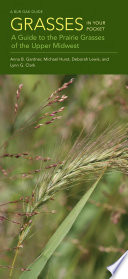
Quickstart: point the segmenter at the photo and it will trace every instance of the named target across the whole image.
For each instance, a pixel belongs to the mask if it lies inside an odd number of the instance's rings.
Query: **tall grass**
[[[31,161],[35,160],[41,162],[40,168],[24,172],[21,174],[21,178],[26,178],[38,173],[41,173],[40,180],[31,190],[31,194],[26,197],[22,197],[16,200],[12,200],[1,205],[1,209],[6,205],[14,204],[15,205],[22,204],[23,208],[21,212],[17,212],[17,216],[21,218],[18,243],[15,248],[15,254],[12,262],[12,266],[9,266],[10,270],[10,277],[13,277],[13,271],[16,267],[15,265],[19,249],[23,247],[23,243],[30,232],[37,215],[39,215],[42,211],[43,206],[50,200],[54,199],[55,195],[60,191],[72,188],[76,185],[78,186],[83,183],[89,180],[93,182],[93,180],[99,181],[99,177],[103,176],[104,172],[109,172],[113,170],[119,171],[127,175],[128,173],[128,127],[124,124],[115,124],[111,125],[100,134],[100,136],[95,136],[95,132],[91,132],[85,137],[83,133],[74,144],[69,152],[64,157],[61,161],[61,153],[56,162],[50,162],[51,158],[48,156],[45,157],[39,154],[35,156],[30,155],[29,152],[21,152],[15,153],[5,152],[5,146],[10,144],[8,143],[14,140],[17,136],[21,135],[28,130],[31,129],[32,133],[45,128],[49,129],[48,127],[60,119],[64,109],[64,106],[54,108],[54,106],[58,105],[64,102],[69,97],[62,92],[67,89],[70,84],[71,86],[73,82],[72,78],[49,96],[44,105],[41,105],[39,109],[30,117],[17,129],[16,120],[17,122],[20,105],[20,100],[23,88],[23,85],[20,85],[16,93],[16,101],[14,107],[13,129],[11,137],[1,145],[1,159],[21,159]],[[8,172],[1,165],[1,170],[4,176],[10,179]],[[1,221],[8,219],[3,215],[1,217]],[[70,220],[74,217],[72,212]],[[16,222],[18,225],[18,221],[10,220],[12,222]],[[25,272],[25,267],[20,269]],[[44,112],[47,107],[48,111]],[[86,187],[83,192],[87,191]],[[15,175],[12,179],[16,179]],[[59,238],[63,238],[62,234]],[[60,242],[58,238],[58,246]],[[68,227],[65,234],[68,232]],[[29,268],[28,271],[26,270],[29,274]]]

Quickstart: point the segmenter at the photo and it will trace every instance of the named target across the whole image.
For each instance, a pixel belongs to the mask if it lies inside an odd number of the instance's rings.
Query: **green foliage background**
[[[23,126],[25,122],[44,102],[50,94],[73,76],[51,75],[10,75],[10,76],[0,76],[0,140],[1,144],[11,137],[8,144],[1,148],[0,155],[2,155],[5,147],[6,152],[13,153],[29,152],[33,156],[39,155],[51,157],[53,162],[61,160],[68,152],[84,127],[83,136],[89,134],[95,126],[97,135],[109,125],[115,123],[127,123],[128,119],[128,77],[116,75],[86,75],[75,76],[75,82],[63,93],[69,96],[63,105],[65,106],[62,119],[55,122],[51,125],[47,125],[36,130],[30,126],[22,132],[13,137],[15,130]],[[86,208],[86,214],[83,210],[75,224],[66,238],[54,254],[43,272],[38,279],[106,279],[111,276],[106,270],[106,266],[113,263],[127,249],[128,227],[127,223],[128,219],[127,211],[128,207],[128,191],[127,187],[128,183],[127,177],[118,172],[114,171],[105,175],[91,199]],[[87,188],[90,182],[88,180],[80,185],[64,191],[57,194],[54,201],[52,200],[45,206],[47,211],[56,210],[56,214],[47,213],[36,215],[32,230],[29,236],[24,243],[24,248],[20,250],[19,256],[16,265],[18,268],[25,267],[38,255],[54,231],[80,198]],[[0,169],[0,198],[1,202],[15,200],[22,196],[27,196],[31,194],[34,186],[41,178],[41,172],[33,175],[26,179],[21,178],[22,174],[42,167],[40,161],[9,158],[0,158],[0,166],[7,171],[8,175],[4,176],[3,172]],[[6,265],[10,266],[14,251],[3,252],[2,249],[7,249],[16,246],[18,227],[10,222],[3,222],[0,224],[1,246],[1,265]],[[18,114],[15,124],[13,124],[14,114],[14,106],[16,99],[16,89],[20,83],[23,83],[23,89],[21,95]],[[0,268],[0,278],[8,278],[8,269]],[[17,208],[16,205],[9,205],[8,208],[13,214]],[[17,268],[14,273],[14,279],[19,277],[20,272]],[[15,219],[12,214],[7,216],[11,219]],[[61,106],[55,106],[51,111]]]

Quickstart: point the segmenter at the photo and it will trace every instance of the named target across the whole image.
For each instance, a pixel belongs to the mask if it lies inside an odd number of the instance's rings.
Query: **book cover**
[[[113,278],[123,279],[127,278],[128,266],[127,258],[128,243],[127,239],[128,225],[128,101],[128,18],[127,14],[128,6],[126,1],[78,1],[35,1],[13,0],[7,3],[1,2],[0,32],[0,175],[0,278],[29,279],[103,279]]]

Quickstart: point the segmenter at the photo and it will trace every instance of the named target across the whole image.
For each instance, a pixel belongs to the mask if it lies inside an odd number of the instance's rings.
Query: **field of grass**
[[[128,77],[117,75],[82,75],[78,76],[46,75],[12,75],[8,76],[0,76],[0,212],[0,278],[4,279],[9,278],[9,273],[11,269],[14,256],[17,250],[18,254],[13,269],[12,278],[17,279],[34,259],[39,255],[52,235],[81,198],[96,180],[105,168],[102,178],[69,232],[55,251],[38,278],[43,279],[109,279],[111,274],[105,269],[122,255],[128,248],[128,128]],[[82,160],[78,153],[83,155],[83,149],[85,161],[91,156],[96,159],[93,167],[86,163],[87,169],[81,168],[77,174],[76,164]],[[26,235],[18,250],[17,246],[19,234],[27,231],[28,222],[30,226],[30,231]],[[71,173],[70,169],[73,163],[73,178],[65,178],[62,172],[66,171]],[[53,191],[49,192],[45,189],[46,185],[53,185]],[[57,175],[60,175],[59,182],[55,183]],[[113,148],[112,154],[108,148]],[[110,159],[103,159],[107,157],[106,151]],[[121,158],[118,152],[122,152]],[[68,83],[73,78],[73,82]],[[39,203],[39,207],[34,205]],[[62,89],[56,92],[58,88]],[[40,195],[43,199],[39,199]]]

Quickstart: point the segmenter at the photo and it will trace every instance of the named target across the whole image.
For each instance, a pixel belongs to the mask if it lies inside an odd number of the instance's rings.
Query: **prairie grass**
[[[38,220],[42,219],[41,215],[43,215],[43,219],[46,225],[45,211],[51,215],[47,218],[52,221],[56,213],[55,209],[46,209],[53,204],[57,205],[59,196],[65,205],[60,208],[62,214],[61,219],[68,211],[67,207],[73,205],[78,198],[81,191],[83,194],[105,169],[107,173],[104,183],[105,192],[112,188],[113,192],[112,196],[114,201],[114,190],[108,177],[120,178],[120,183],[119,187],[123,187],[127,178],[128,170],[128,137],[127,116],[127,104],[124,91],[116,96],[115,94],[116,86],[120,84],[122,92],[122,84],[125,80],[123,76],[121,79],[121,85],[119,79],[104,76],[103,82],[107,89],[103,89],[100,83],[101,79],[97,75],[92,82],[91,78],[87,80],[82,76],[74,81],[68,77],[66,84],[61,86],[50,95],[46,100],[45,104],[40,106],[38,110],[27,118],[25,117],[24,98],[25,90],[22,76],[23,87],[19,86],[21,90],[19,95],[19,88],[16,95],[16,100],[12,106],[14,113],[11,124],[12,126],[11,132],[4,143],[4,137],[2,141],[0,158],[2,162],[0,166],[4,188],[8,189],[8,195],[3,195],[4,200],[6,196],[7,204],[1,207],[3,219],[2,222],[7,219],[13,222],[20,223],[20,229],[16,230],[19,235],[19,242],[12,249],[10,253],[15,254],[12,268],[16,268],[13,276],[17,276],[18,272],[17,267],[23,272],[26,267],[26,262],[20,264],[21,250],[33,230],[34,224],[38,227]],[[127,215],[127,211],[126,207],[127,203],[126,199],[124,204],[120,203],[121,195],[121,191],[116,206],[112,205],[111,194],[105,193],[100,200],[96,201],[92,200],[93,209],[94,213],[98,208],[104,216],[104,210],[111,207],[109,221],[118,226],[120,218]],[[83,278],[79,268],[84,265],[81,261],[86,240],[81,232],[82,237],[80,242],[76,241],[76,248],[72,247],[73,243],[69,245],[69,254],[65,254],[71,263],[70,255],[75,251],[74,257],[74,271],[69,271],[65,278],[74,278],[74,272],[76,268],[79,274],[79,278]],[[121,242],[115,247],[104,247],[105,243],[110,243],[105,241],[99,244],[99,249],[97,246],[98,256],[92,258],[91,263],[88,264],[87,271],[89,278],[93,278],[94,261],[104,254],[113,251],[124,251],[125,247],[121,247]],[[63,137],[60,147],[60,152],[57,152],[56,159],[53,153],[54,145],[54,132],[57,137]],[[50,136],[53,142],[47,155],[47,142]],[[8,217],[8,212],[6,213],[5,207],[7,207],[7,211],[12,211],[14,218]],[[100,92],[89,94],[94,87],[97,92],[100,87]],[[102,278],[100,274],[100,267],[97,272],[96,278]],[[58,259],[57,272],[61,269],[61,265]],[[44,228],[44,240],[47,234],[48,228]],[[71,93],[74,89],[71,88],[75,88],[75,92],[79,92],[80,87],[81,94]],[[15,263],[16,257],[19,251],[19,260]],[[87,239],[91,240],[91,236],[88,231]],[[70,270],[69,264],[65,261],[65,265]],[[27,247],[31,248],[32,243],[31,240]],[[10,261],[6,266],[11,269]],[[105,196],[107,200],[107,205],[105,208]],[[110,107],[110,113],[105,109]],[[81,129],[83,129],[83,133],[79,136]],[[96,232],[95,238],[99,239]],[[74,201],[70,197],[75,196]],[[60,273],[56,273],[57,279]],[[22,144],[22,137],[25,138]],[[66,201],[63,201],[64,194]],[[111,123],[106,126],[106,122]],[[87,247],[88,250],[94,249]],[[111,86],[108,84],[111,80]],[[12,184],[15,190],[12,190]],[[19,194],[16,194],[18,188]],[[120,234],[117,228],[117,234]],[[51,269],[54,269],[51,263]],[[12,233],[15,231],[11,228]],[[81,92],[85,89],[85,93]],[[97,224],[101,221],[97,220]],[[84,225],[84,218],[82,222]]]

